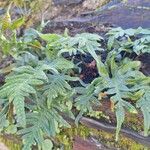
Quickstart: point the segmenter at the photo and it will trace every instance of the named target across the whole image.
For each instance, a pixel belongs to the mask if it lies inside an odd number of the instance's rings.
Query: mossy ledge
[[[21,150],[22,144],[22,143],[21,139],[16,136],[12,135],[8,135],[6,134],[4,135],[0,135],[0,141],[4,143],[9,149],[10,150]]]
[[[83,125],[79,125],[78,128],[76,127],[75,126],[69,129],[65,130],[64,129],[58,137],[57,135],[57,138],[59,142],[64,144],[64,150],[72,150],[73,148],[74,138],[76,137],[80,137],[84,139],[82,140],[92,137],[96,137],[97,140],[104,144],[104,146],[111,149],[113,148],[117,149],[118,148],[122,150],[146,150],[144,149],[149,150],[150,148],[148,148],[129,138],[125,137],[122,135],[121,134],[118,142],[114,142],[115,136],[113,133],[109,133],[105,131],[101,130],[100,130],[89,128]]]
[[[150,150],[150,141],[149,143],[150,138],[148,137],[144,137],[140,135],[135,132],[128,130],[122,129],[121,132],[120,137],[118,142],[116,142],[114,141],[115,137],[115,127],[114,127],[110,125],[110,126],[106,124],[101,123],[90,118],[82,117],[82,119],[80,121],[81,124],[78,127],[72,124],[72,128],[63,130],[59,133],[54,141],[58,141],[55,143],[57,148],[59,147],[63,147],[64,149],[65,150],[71,150],[73,149],[74,139],[76,137],[80,137],[84,139],[82,140],[92,137],[96,137],[96,139],[102,143],[107,147],[111,149],[112,148],[119,148],[122,150],[146,150]],[[21,150],[22,144],[21,140],[17,137],[10,135],[2,135],[0,139],[3,143],[5,143],[7,147],[11,150]]]

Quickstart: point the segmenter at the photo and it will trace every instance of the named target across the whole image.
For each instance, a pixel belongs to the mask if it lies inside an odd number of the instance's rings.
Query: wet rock
[[[5,11],[3,8],[0,8],[0,15],[2,15],[6,12]]]
[[[115,24],[124,28],[136,28],[140,26],[144,28],[149,28],[150,26],[150,1],[148,0],[128,0],[128,2],[126,3],[120,3],[114,6],[114,7],[112,6],[111,8],[107,8],[100,13],[94,20],[97,21],[97,20],[101,22],[106,22],[110,23]]]
[[[128,0],[128,2],[120,2],[120,0],[114,0],[101,8],[100,10],[96,11],[95,11],[91,14],[92,13],[87,13],[87,15],[81,15],[78,17],[72,18],[72,19],[55,21],[53,23],[54,24],[56,28],[54,29],[59,29],[57,28],[64,30],[65,27],[70,28],[68,29],[76,28],[77,30],[85,28],[87,28],[83,26],[87,26],[89,27],[94,25],[97,26],[104,24],[109,24],[115,26],[120,26],[125,29],[130,28],[137,28],[140,26],[144,28],[149,28],[150,26],[150,1],[148,0]],[[53,28],[52,24],[51,23],[53,22],[50,22],[46,27],[46,28],[48,32],[49,28]],[[60,26],[61,24],[61,28]]]
[[[145,53],[145,54],[140,55],[138,59],[139,60],[141,61],[142,65],[141,70],[146,76],[150,76],[150,54],[149,53]]]
[[[150,1],[148,0],[135,0],[137,1],[133,0],[128,0],[128,3],[126,4],[131,5],[145,7],[150,7]]]
[[[87,32],[90,33],[96,33],[102,36],[106,34],[105,33],[109,31],[111,27],[115,27],[114,25],[106,23],[107,24],[95,23],[90,22],[88,23],[83,21],[77,20],[72,20],[68,21],[66,20],[64,21],[52,21],[46,25],[44,29],[43,28],[43,33],[52,33],[63,34],[65,29],[67,28],[69,30],[69,34],[73,36],[79,33]]]
[[[74,143],[73,146],[73,150],[108,150],[108,148],[107,148],[101,143],[94,138],[86,139],[81,138],[79,137],[75,137]]]
[[[140,26],[144,28],[149,28],[150,26],[150,1],[148,0],[128,0],[126,3],[124,2],[115,1],[111,2],[95,13],[94,16],[89,16],[80,18],[80,19],[84,19],[84,21],[89,22],[94,22],[109,23],[114,24],[118,26],[120,26],[124,28],[136,28]]]
[[[54,4],[57,5],[67,5],[78,4],[82,2],[84,0],[53,0]]]
[[[2,143],[0,143],[0,150],[10,150]]]

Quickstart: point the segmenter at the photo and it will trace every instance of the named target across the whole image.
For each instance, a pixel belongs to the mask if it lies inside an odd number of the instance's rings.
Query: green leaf
[[[15,134],[17,131],[17,127],[14,125],[9,125],[6,129],[6,133],[9,134]]]
[[[60,49],[58,53],[58,56],[66,52],[70,54],[68,55],[76,55],[78,51],[79,52],[84,54],[86,53],[90,53],[93,57],[94,59],[96,55],[95,56],[95,51],[100,50],[98,51],[102,51],[104,49],[100,48],[101,44],[98,42],[101,41],[103,38],[100,36],[95,34],[87,33],[80,33],[82,34],[78,34],[74,37],[68,37],[70,36],[60,38],[60,40],[58,41],[60,44],[59,49]]]
[[[24,127],[26,126],[26,121],[25,110],[24,106],[25,108],[24,103],[24,97],[20,96],[21,97],[15,97],[13,101],[14,106],[17,116],[17,121],[19,126]]]
[[[61,36],[60,36],[56,34],[43,34],[39,33],[39,36],[44,40],[48,42],[53,42],[59,40]]]
[[[144,135],[147,136],[149,132],[150,128],[150,88],[149,87],[145,87],[145,92],[143,96],[141,97],[139,101],[137,101],[137,107],[140,108],[143,114],[144,118]]]
[[[66,59],[63,58],[59,58],[57,59],[52,62],[57,69],[60,70],[67,69],[71,69],[75,67],[75,66],[73,62],[69,61]]]
[[[125,115],[124,108],[119,104],[117,104],[116,108],[117,106],[116,111],[117,122],[116,135],[116,139],[114,140],[118,141],[119,133],[121,129],[122,124],[124,121]]]
[[[143,89],[142,87],[149,83],[147,78],[139,71],[139,64],[141,64],[137,61],[132,61],[128,59],[125,59],[119,63],[120,62],[115,61],[115,55],[110,55],[107,59],[105,63],[103,63],[104,70],[103,74],[99,74],[102,76],[95,78],[92,83],[87,86],[85,90],[81,91],[80,93],[80,90],[78,96],[75,100],[75,105],[77,109],[83,113],[89,112],[92,111],[92,106],[98,104],[98,98],[101,92],[105,92],[110,98],[113,103],[114,103],[114,107],[116,111],[117,123],[116,136],[116,140],[118,140],[119,132],[121,129],[121,127],[125,117],[125,110],[129,111],[131,113],[137,113],[136,107],[127,101],[127,98],[130,99],[129,95],[133,94],[134,95],[138,94],[142,96],[142,92],[139,92],[139,90]]]
[[[47,139],[43,141],[45,142],[42,143],[42,150],[52,150],[53,146],[53,144],[51,140]]]
[[[64,77],[65,76],[57,75],[53,75],[49,76],[49,83],[43,87],[44,92],[43,94],[47,99],[47,103],[49,108],[51,105],[53,100],[58,97],[61,96],[67,96],[67,92],[71,91],[72,89],[71,87],[67,82]]]
[[[25,18],[23,17],[20,18],[16,20],[11,24],[10,28],[13,30],[20,28],[25,22]]]
[[[25,98],[32,94],[36,94],[36,90],[35,87],[36,85],[40,85],[44,83],[44,79],[46,81],[48,80],[46,75],[41,68],[33,68],[29,66],[25,66],[17,68],[16,68],[11,76],[9,76],[6,78],[6,82],[2,87],[0,90],[0,97],[3,97],[9,99],[9,102],[13,102],[14,107],[16,115],[18,126],[25,127],[26,123],[25,109],[25,105],[24,102]]]
[[[135,107],[128,102],[124,101],[123,102],[123,103],[125,107],[126,109],[127,107],[127,109],[130,113],[137,114],[138,113]]]
[[[107,44],[108,50],[111,50],[113,46],[115,38],[112,36],[110,36],[108,40],[108,43]]]
[[[10,28],[11,24],[11,18],[10,14],[11,2],[8,7],[5,15],[3,19],[2,26],[2,31],[3,31]]]
[[[113,50],[119,54],[123,51],[125,51],[129,53],[133,53],[134,52],[138,55],[139,55],[143,53],[150,53],[150,30],[148,29],[144,29],[140,28],[136,29],[129,29],[123,30],[123,29],[119,27],[120,28],[114,28],[107,33],[108,37],[109,36],[107,44],[108,48],[108,50],[111,50],[113,47]]]

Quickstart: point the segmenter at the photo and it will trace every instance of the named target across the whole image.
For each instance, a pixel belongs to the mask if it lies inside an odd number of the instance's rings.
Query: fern
[[[144,37],[143,37],[139,39],[134,41],[133,44],[133,51],[138,55],[140,55],[142,53],[150,53],[150,36],[146,36]]]
[[[97,59],[97,57],[95,51],[98,50],[96,51],[100,51],[104,50],[100,48],[101,44],[98,42],[103,39],[103,38],[98,35],[94,34],[86,33],[81,33],[83,34],[78,34],[74,37],[64,37],[62,38],[57,42],[61,43],[60,51],[58,52],[58,56],[59,55],[66,52],[70,54],[71,55],[76,55],[78,51],[79,52],[84,54],[86,53],[90,53],[96,61]]]
[[[52,149],[54,145],[56,135],[64,128],[69,128],[70,126],[64,118],[67,116],[75,120],[77,124],[81,116],[93,112],[93,106],[97,105],[101,105],[101,99],[103,99],[103,93],[108,97],[113,105],[112,110],[115,110],[117,123],[116,134],[116,140],[118,140],[118,135],[125,118],[125,112],[137,113],[135,105],[143,111],[144,121],[144,131],[145,135],[148,135],[150,127],[149,96],[150,98],[149,87],[149,77],[147,77],[139,71],[140,67],[140,61],[132,61],[129,59],[123,59],[119,61],[116,58],[118,53],[125,51],[130,53],[135,52],[138,56],[142,53],[149,52],[149,29],[141,29],[143,28],[125,30],[118,28],[110,31],[107,35],[109,35],[108,45],[109,53],[106,61],[102,63],[97,51],[102,51],[100,42],[103,38],[95,34],[86,33],[78,34],[73,37],[66,34],[62,35],[52,34],[42,34],[32,28],[26,31],[24,36],[17,39],[15,31],[13,32],[12,37],[8,37],[3,34],[3,32],[0,33],[0,42],[5,53],[13,56],[14,60],[13,69],[9,68],[9,73],[6,77],[5,84],[0,87],[0,131],[13,134],[17,132],[23,140],[23,150],[31,150],[34,146],[41,150]],[[90,83],[86,85],[77,77],[68,76],[70,70],[73,70],[76,66],[73,61],[66,59],[65,54],[74,55],[78,53],[86,54],[88,53],[96,60],[99,76]],[[24,21],[24,17],[12,22],[8,29],[14,30],[22,25]],[[79,113],[75,119],[73,112],[75,106]],[[38,35],[44,42],[42,44],[37,40]],[[74,87],[73,81],[79,82],[78,87]],[[80,82],[82,86],[80,88]]]
[[[52,59],[58,58],[57,57],[57,56],[59,49],[60,43],[58,41],[63,37],[61,35],[53,34],[44,34],[37,32],[41,39],[42,39],[47,42],[46,48],[44,49],[46,53],[47,58]]]
[[[106,62],[101,70],[102,74],[102,76],[95,79],[94,80],[88,87],[83,94],[76,99],[76,107],[80,110],[85,110],[86,113],[87,108],[91,108],[94,104],[98,104],[98,96],[100,100],[101,98],[99,94],[99,93],[103,92],[110,97],[111,101],[115,105],[113,109],[117,110],[116,111],[117,123],[116,137],[116,140],[118,140],[118,135],[125,117],[125,110],[127,110],[132,113],[137,113],[135,106],[134,106],[126,100],[130,98],[129,95],[131,96],[131,93],[138,93],[136,92],[140,90],[139,82],[145,78],[145,77],[142,73],[138,71],[141,64],[137,61],[133,61],[125,60],[119,64],[116,63],[114,57],[110,56],[112,58],[108,57]],[[136,99],[140,98],[140,96],[139,95]]]
[[[133,113],[137,113],[137,111],[133,105],[126,101],[128,98],[127,94],[137,92],[135,91],[139,90],[134,87],[138,85],[138,83],[136,80],[138,75],[139,78],[145,78],[145,76],[140,72],[138,70],[140,66],[140,63],[135,61],[128,61],[128,63],[124,60],[121,65],[117,65],[113,57],[112,58],[108,58],[110,59],[107,63],[108,73],[110,73],[105,75],[107,76],[100,77],[103,82],[102,86],[101,83],[96,86],[96,88],[95,92],[98,93],[104,91],[109,95],[111,96],[111,100],[115,105],[117,121],[117,127],[116,136],[116,140],[118,140],[118,134],[122,124],[124,120],[125,112],[124,108],[130,112]],[[129,80],[133,80],[133,78],[135,82],[129,82]],[[140,86],[137,87],[140,88]],[[103,85],[103,90],[102,88]]]
[[[9,120],[7,118],[8,107],[8,103],[3,103],[4,106],[0,112],[0,132],[2,132],[5,128],[9,126]],[[2,101],[2,100],[1,99],[1,101]]]
[[[49,80],[49,81],[43,88],[44,93],[43,94],[46,98],[47,96],[47,106],[50,107],[53,100],[54,100],[60,96],[66,97],[72,90],[71,86],[68,84],[66,80],[69,80],[66,78],[70,76],[56,75],[50,75],[48,76]],[[70,82],[71,80],[76,81],[74,80],[78,81],[78,78],[70,78]]]
[[[76,123],[83,114],[89,112],[93,111],[92,108],[94,104],[100,105],[99,101],[100,97],[99,93],[104,92],[111,98],[111,103],[114,103],[114,108],[116,112],[117,121],[116,140],[118,140],[118,135],[125,118],[125,111],[127,110],[132,113],[137,113],[135,106],[134,106],[126,100],[130,99],[135,101],[143,97],[143,90],[141,90],[139,84],[146,78],[139,70],[141,64],[137,61],[124,60],[120,62],[115,61],[116,54],[114,57],[114,52],[110,52],[108,57],[106,63],[103,64],[100,59],[96,53],[96,50],[100,50],[100,43],[98,43],[102,38],[96,35],[91,36],[91,34],[83,33],[84,34],[79,34],[74,37],[67,36],[60,36],[52,34],[42,35],[42,38],[47,41],[49,46],[54,50],[56,49],[55,57],[58,52],[59,56],[65,53],[69,53],[69,55],[75,55],[79,52],[84,54],[86,53],[90,53],[97,63],[97,68],[99,72],[100,77],[97,78],[90,84],[85,88],[75,88],[77,89],[76,93],[79,94],[75,100],[75,106],[80,112],[76,119]],[[112,29],[107,35],[109,35],[108,46],[109,51],[113,48],[117,53],[118,55],[121,51],[134,52],[138,55],[142,53],[149,52],[149,30],[140,28],[136,29],[130,29],[124,30],[121,28]],[[55,40],[52,40],[53,35]],[[56,44],[56,47],[52,46]]]
[[[22,66],[24,67],[20,67],[14,70],[16,72],[13,75],[6,78],[6,83],[1,88],[0,93],[0,97],[8,98],[9,102],[13,102],[14,107],[17,117],[17,121],[19,126],[23,126],[23,128],[26,124],[25,113],[24,107],[25,109],[24,103],[25,97],[27,97],[31,94],[36,94],[36,90],[35,90],[34,86],[43,84],[47,79],[46,75],[45,74],[42,70],[35,69],[29,66]]]
[[[149,89],[150,79],[147,83],[148,86],[145,87],[143,91],[143,96],[141,96],[141,97],[137,102],[137,107],[140,108],[143,114],[144,118],[144,135],[147,136],[148,136],[150,128],[150,87]]]
[[[63,71],[75,68],[75,64],[73,62],[66,59],[62,57],[57,58],[59,59],[55,59],[50,62],[48,60],[49,63],[47,64],[50,64],[55,68],[60,71]]]
[[[86,112],[88,112],[93,111],[92,107],[94,104],[99,105],[100,105],[99,99],[98,101],[96,94],[95,96],[94,92],[95,88],[93,84],[94,84],[95,80],[92,82],[92,83],[85,88],[83,87],[84,88],[78,87],[80,88],[76,88],[76,92],[77,92],[79,96],[75,99],[76,104],[74,105],[76,106],[78,110],[80,110],[85,113]]]
[[[138,55],[142,54],[143,53],[150,53],[150,37],[149,39],[150,34],[150,30],[148,29],[144,29],[140,28],[136,29],[129,29],[123,30],[123,29],[119,27],[120,28],[116,28],[111,30],[106,34],[109,36],[108,41],[108,48],[109,50],[113,49],[118,53],[122,52],[120,51],[125,51],[130,53],[134,52]]]
[[[46,59],[42,61],[36,60],[38,64],[29,62],[35,57],[30,53],[25,53],[25,55],[19,56],[19,61],[17,60],[18,65],[28,65],[28,66],[23,66],[13,69],[12,73],[9,74],[6,79],[6,83],[1,87],[0,92],[0,97],[5,98],[9,100],[9,104],[13,103],[14,111],[16,115],[17,123],[17,127],[23,127],[18,133],[22,136],[24,147],[22,148],[26,150],[28,149],[32,149],[32,146],[36,144],[40,148],[43,150],[48,146],[54,147],[53,146],[52,142],[44,137],[55,137],[58,132],[60,127],[71,127],[63,118],[60,114],[62,113],[74,119],[73,113],[71,112],[73,99],[72,98],[74,91],[68,82],[76,81],[80,80],[76,77],[71,77],[67,75],[58,73],[60,72],[64,72],[64,69],[69,69],[74,68],[74,64],[71,62],[63,58],[48,60]],[[22,58],[26,57],[27,54],[27,59],[21,62]],[[4,115],[3,120],[6,118],[7,121],[6,113]],[[26,104],[26,100],[31,102]],[[6,126],[2,125],[2,129],[4,127]],[[28,61],[28,56],[32,57],[30,57]],[[10,127],[12,126],[10,123]]]
[[[24,145],[23,150],[31,150],[32,146],[33,145],[37,143],[39,145],[37,146],[42,146],[45,138],[45,136],[54,137],[59,131],[59,124],[62,126],[66,127],[70,127],[70,125],[59,115],[55,109],[51,109],[49,110],[44,107],[44,109],[40,108],[40,110],[35,111],[32,113],[28,113],[27,116],[27,124],[30,126],[26,128],[19,131],[18,134],[24,135],[22,137],[24,141]]]
[[[62,117],[59,113],[64,113],[62,114],[68,115],[74,119],[74,115],[71,111],[72,107],[72,94],[74,94],[72,87],[68,83],[68,81],[78,81],[78,78],[74,77],[70,77],[67,75],[60,75],[56,69],[54,68],[54,64],[44,64],[43,62],[39,62],[39,65],[35,68],[29,66],[25,66],[14,69],[13,73],[9,75],[6,79],[6,83],[1,87],[0,93],[0,97],[9,99],[9,103],[13,102],[14,107],[17,118],[17,127],[25,127],[19,131],[18,134],[21,134],[24,142],[24,146],[23,149],[27,150],[32,148],[35,143],[44,150],[47,144],[52,146],[52,142],[45,139],[45,136],[53,137],[60,131],[59,126],[63,127],[71,127]],[[27,98],[28,100],[32,99],[30,104],[26,104],[25,99]],[[46,74],[43,70],[47,70],[52,73]],[[29,109],[31,111],[26,113],[25,108]],[[1,118],[4,120],[4,116],[6,118],[5,112]]]
[[[84,54],[86,53],[90,53],[93,57],[93,58],[97,59],[97,57],[95,51],[101,51],[104,49],[100,48],[101,46],[100,42],[103,38],[100,36],[95,34],[85,33],[80,33],[82,34],[78,34],[74,37],[66,36],[61,36],[53,34],[39,34],[42,39],[47,41],[48,43],[47,47],[54,49],[58,49],[57,50],[58,56],[59,56],[64,53],[69,53],[69,55],[76,55],[78,51],[79,52]],[[55,48],[54,47],[55,44]]]
[[[5,30],[10,28],[11,24],[11,17],[9,12],[11,7],[11,4],[9,4],[7,11],[3,19],[4,21],[2,23],[2,31],[6,31]]]

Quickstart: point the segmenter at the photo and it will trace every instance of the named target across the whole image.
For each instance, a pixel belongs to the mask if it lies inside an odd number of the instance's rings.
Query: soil
[[[146,53],[147,54],[144,54],[140,56],[139,55],[138,61],[139,59],[142,63],[141,71],[147,76],[150,76],[150,54]]]

